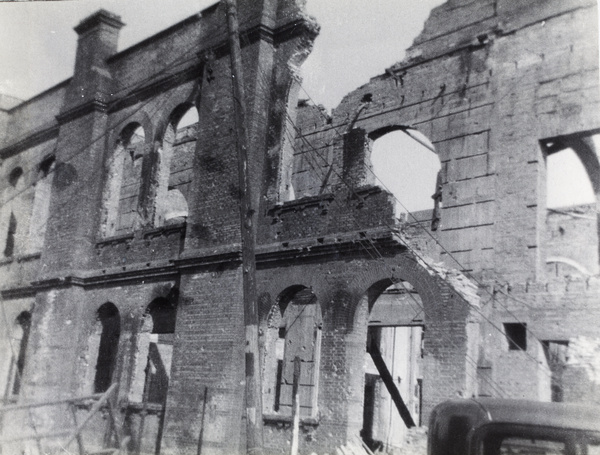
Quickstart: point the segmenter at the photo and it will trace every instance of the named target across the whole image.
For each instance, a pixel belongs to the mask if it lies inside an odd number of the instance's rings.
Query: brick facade
[[[419,296],[419,324],[423,326],[421,416],[424,422],[433,406],[449,397],[485,395],[551,400],[553,374],[548,355],[550,343],[578,346],[578,355],[564,365],[561,386],[564,399],[587,401],[598,388],[593,352],[598,340],[599,302],[597,209],[590,207],[547,212],[545,156],[574,148],[589,174],[596,194],[600,191],[600,169],[591,138],[600,131],[596,1],[586,0],[549,0],[524,3],[495,0],[451,0],[434,10],[404,60],[348,95],[331,114],[298,98],[300,83],[297,73],[319,29],[294,0],[263,3],[239,1],[252,185],[258,210],[257,265],[261,344],[264,378],[275,378],[276,339],[311,344],[302,368],[312,368],[304,387],[316,396],[305,402],[299,452],[330,452],[362,431],[366,351],[370,312],[382,292],[394,283],[408,282]],[[120,323],[111,328],[117,351],[103,351],[112,364],[112,381],[118,383],[119,421],[129,438],[128,450],[146,453],[236,453],[244,450],[244,334],[238,181],[229,59],[223,5],[216,5],[124,51],[116,53],[120,18],[102,10],[75,27],[79,37],[74,77],[25,102],[0,97],[1,182],[0,237],[3,316],[0,325],[8,340],[0,342],[0,386],[6,400],[38,400],[98,393],[97,366],[104,330],[99,309],[106,303]],[[437,229],[431,231],[430,212],[397,219],[392,195],[377,186],[370,168],[371,143],[390,131],[416,128],[432,141],[441,164],[441,207]],[[291,434],[289,414],[264,408],[265,453],[287,453]],[[41,432],[66,426],[70,415],[38,411],[3,424],[5,435],[32,418]],[[165,402],[147,402],[150,349],[156,349],[162,365],[151,364],[156,378],[169,378]],[[299,322],[319,336],[303,336],[286,314],[285,305],[310,305],[309,318],[296,308]],[[173,336],[152,312],[157,301],[177,312]],[[507,323],[525,327],[526,348],[510,350]],[[91,445],[101,446],[103,421],[97,417],[86,437]],[[189,109],[198,114],[198,123],[178,129],[179,121]],[[25,363],[19,367],[17,357],[23,345]],[[25,344],[23,339],[29,315],[31,328]]]

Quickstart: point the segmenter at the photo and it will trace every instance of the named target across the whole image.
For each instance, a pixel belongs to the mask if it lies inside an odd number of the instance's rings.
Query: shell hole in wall
[[[434,209],[434,201],[431,196],[436,192],[436,182],[441,166],[438,156],[431,150],[433,147],[426,137],[415,130],[410,130],[410,136],[403,131],[393,131],[375,140],[372,146],[371,160],[374,172],[378,180],[375,184],[386,187],[396,198],[396,214]]]

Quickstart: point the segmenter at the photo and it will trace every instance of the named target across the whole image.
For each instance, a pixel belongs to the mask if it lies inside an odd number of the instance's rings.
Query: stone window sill
[[[146,403],[146,404],[135,402],[130,402],[123,406],[124,410],[131,412],[138,413],[144,412],[144,409],[147,414],[162,414],[164,410],[164,406],[159,403]]]
[[[41,257],[41,253],[37,252],[36,253],[32,253],[15,256],[4,258],[0,260],[0,266],[6,265],[11,263],[14,262],[20,263],[39,259]]]
[[[292,417],[290,416],[274,414],[263,414],[263,424],[268,425],[282,426],[287,427],[292,425]],[[304,417],[300,419],[300,425],[303,427],[315,427],[319,425],[319,419],[314,417]]]
[[[132,241],[134,237],[134,233],[127,233],[125,234],[117,235],[104,238],[96,242],[96,247],[103,247],[109,245],[116,245],[122,243],[128,243]]]

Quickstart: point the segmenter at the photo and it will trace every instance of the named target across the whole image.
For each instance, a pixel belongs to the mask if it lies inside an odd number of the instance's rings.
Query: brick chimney
[[[93,108],[102,108],[107,103],[112,91],[112,78],[106,60],[117,51],[118,35],[123,24],[119,16],[102,9],[80,22],[74,29],[79,34],[74,73],[66,98],[61,116],[66,115],[70,117],[69,113],[80,108],[87,112],[86,107]]]

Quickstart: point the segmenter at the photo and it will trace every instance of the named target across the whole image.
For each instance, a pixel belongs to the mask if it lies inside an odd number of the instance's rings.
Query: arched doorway
[[[264,363],[263,372],[263,407],[265,413],[286,416],[292,416],[294,382],[296,381],[300,405],[299,410],[301,419],[314,417],[318,414],[317,403],[322,321],[321,309],[316,296],[309,288],[297,284],[288,288],[280,294],[277,304],[272,307],[268,317],[263,354]]]
[[[402,447],[408,428],[421,425],[423,370],[422,362],[423,356],[424,312],[422,300],[418,293],[408,281],[399,280],[391,285],[387,280],[373,286],[366,297],[369,309],[365,359],[362,439],[373,449],[391,450]]]

